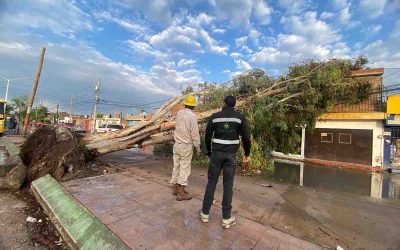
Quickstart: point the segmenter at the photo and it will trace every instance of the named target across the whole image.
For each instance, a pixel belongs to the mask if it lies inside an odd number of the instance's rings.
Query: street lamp
[[[5,103],[4,107],[6,111],[7,100],[8,98],[8,93],[10,82],[15,81],[27,79],[25,80],[30,80],[33,78],[19,78],[9,79],[1,75],[0,76],[0,77],[7,81],[7,84],[5,96]]]

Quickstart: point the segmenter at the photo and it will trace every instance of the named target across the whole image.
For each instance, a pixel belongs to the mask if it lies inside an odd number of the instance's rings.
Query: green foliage
[[[230,94],[242,98],[255,95],[261,91],[270,87],[278,80],[282,81],[308,76],[301,81],[295,81],[288,85],[282,93],[264,98],[252,100],[251,105],[240,108],[249,120],[252,135],[251,170],[261,170],[270,169],[269,156],[271,151],[300,154],[301,134],[301,125],[312,129],[318,116],[326,112],[337,103],[346,103],[353,104],[358,103],[368,98],[373,90],[370,83],[351,78],[351,70],[360,69],[368,62],[366,58],[361,56],[354,60],[332,59],[325,62],[311,60],[290,66],[287,73],[276,80],[266,75],[264,71],[258,70],[242,75],[234,79],[230,87],[204,83],[199,90],[211,90],[211,94],[201,98],[199,109],[204,110],[221,107],[224,95]],[[295,98],[291,98],[284,102],[279,101],[298,93]],[[242,158],[238,158],[239,165]]]
[[[153,151],[156,156],[172,156],[173,154],[173,145],[171,144],[155,144],[154,147]]]
[[[223,107],[223,98],[228,94],[233,95],[240,99],[255,95],[264,90],[271,88],[278,81],[284,81],[290,79],[298,79],[288,84],[284,84],[275,88],[284,88],[280,93],[261,98],[251,98],[249,105],[242,106],[240,111],[246,115],[251,129],[252,140],[250,171],[272,171],[273,167],[270,162],[270,151],[276,151],[299,154],[301,141],[301,127],[305,126],[309,129],[313,129],[317,118],[338,103],[353,104],[366,100],[372,92],[372,87],[369,83],[351,77],[351,71],[364,68],[368,61],[363,55],[355,59],[332,59],[323,62],[312,60],[306,61],[290,66],[287,73],[275,79],[265,74],[264,70],[255,70],[239,76],[233,80],[229,86],[206,82],[198,85],[199,91],[209,91],[209,95],[198,95],[199,104],[198,111],[204,111]],[[208,159],[204,156],[194,158],[195,164],[208,165]],[[241,165],[242,149],[238,152],[238,164]],[[202,149],[205,154],[204,139],[202,139]],[[190,88],[182,93],[194,91]]]
[[[28,97],[26,96],[22,96],[20,97],[16,97],[11,100],[12,103],[11,104],[16,112],[16,114],[18,117],[20,121],[22,121],[26,115],[28,102]]]
[[[31,120],[33,121],[34,120],[38,122],[43,122],[47,119],[48,111],[47,107],[43,106],[39,106],[39,107],[34,108],[31,110],[30,119]],[[50,123],[50,120],[49,121]]]

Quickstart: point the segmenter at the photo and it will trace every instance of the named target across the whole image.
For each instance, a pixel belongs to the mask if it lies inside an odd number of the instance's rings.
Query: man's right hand
[[[212,155],[210,151],[206,153],[206,156],[211,157],[211,155]]]
[[[243,156],[243,163],[248,163],[250,161],[250,157],[248,156]]]

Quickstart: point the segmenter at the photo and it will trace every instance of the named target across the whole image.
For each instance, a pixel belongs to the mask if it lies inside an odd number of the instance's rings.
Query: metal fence
[[[380,93],[373,93],[368,100],[366,100],[360,103],[354,104],[349,104],[339,103],[335,104],[335,106],[331,109],[328,111],[333,113],[342,112],[384,112],[386,109],[386,102],[383,101],[382,96],[382,92],[378,92]]]

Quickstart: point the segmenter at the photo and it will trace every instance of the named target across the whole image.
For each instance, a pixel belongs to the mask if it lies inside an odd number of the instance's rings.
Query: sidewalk
[[[236,215],[238,223],[227,231],[221,227],[221,212],[219,207],[213,207],[210,216],[211,222],[205,225],[199,221],[198,214],[202,201],[196,197],[190,201],[178,202],[172,194],[167,183],[160,183],[147,176],[128,171],[122,173],[75,180],[63,183],[66,189],[122,239],[126,244],[135,249],[276,249],[321,249],[322,247],[271,228],[240,216]]]

